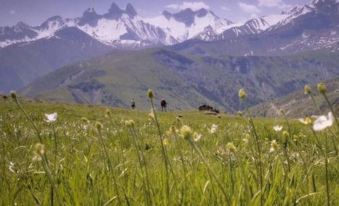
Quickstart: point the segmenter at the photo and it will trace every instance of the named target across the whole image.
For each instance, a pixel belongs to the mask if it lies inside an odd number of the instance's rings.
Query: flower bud
[[[284,133],[282,133],[284,138],[288,138],[289,136],[289,132],[285,131],[282,132]]]
[[[45,154],[45,146],[43,144],[39,143],[38,142],[35,146],[35,152],[39,155],[41,156]]]
[[[192,130],[189,126],[185,125],[181,127],[180,132],[181,137],[182,137],[187,140],[191,138],[193,134]]]
[[[322,94],[325,94],[327,92],[327,88],[325,84],[323,83],[319,83],[317,86],[318,91]]]
[[[169,146],[169,140],[166,138],[164,138],[163,141],[163,145],[167,146],[168,144]]]
[[[111,114],[111,110],[107,109],[106,111],[106,115],[107,117],[111,117],[112,113]]]
[[[102,123],[98,122],[95,123],[95,127],[96,127],[99,132],[103,127]]]
[[[243,88],[239,90],[239,94],[237,95],[239,95],[239,99],[241,100],[245,100],[247,98],[247,94],[245,90],[245,88],[244,90]]]
[[[235,153],[237,150],[234,144],[230,142],[231,143],[227,143],[226,148],[230,153]]]
[[[150,89],[148,89],[147,94],[148,98],[153,99],[154,97],[153,91]]]
[[[134,127],[135,123],[134,120],[126,120],[125,123],[126,126],[129,127]]]
[[[11,90],[10,95],[12,98],[12,99],[16,100],[17,98],[16,92],[15,91],[12,91]]]
[[[81,120],[82,122],[87,124],[91,121],[86,118],[87,117],[82,117]]]
[[[300,118],[299,120],[302,124],[306,125],[310,125],[314,122],[313,121],[310,117],[305,117],[307,118]]]
[[[309,85],[305,85],[304,88],[304,94],[307,95],[311,94],[312,93],[311,88]]]

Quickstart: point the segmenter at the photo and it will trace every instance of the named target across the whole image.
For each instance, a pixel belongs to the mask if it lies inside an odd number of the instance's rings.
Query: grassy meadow
[[[238,116],[230,116],[223,114],[215,116],[197,112],[160,112],[158,107],[153,113],[95,106],[58,104],[18,100],[19,106],[13,98],[0,99],[0,205],[173,205],[333,205],[339,205],[339,166],[338,145],[339,129],[335,122],[331,127],[315,133],[310,125],[301,124],[298,120],[281,118],[273,119],[251,119],[246,112]],[[58,114],[56,121],[46,122],[45,114],[54,113]]]

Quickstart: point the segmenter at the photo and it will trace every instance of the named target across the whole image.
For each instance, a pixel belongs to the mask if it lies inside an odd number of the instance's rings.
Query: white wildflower
[[[45,114],[46,119],[44,120],[48,123],[55,122],[57,119],[58,114],[56,112],[49,114]]]
[[[329,111],[328,116],[323,115],[318,117],[314,122],[313,126],[313,130],[316,131],[321,131],[327,128],[332,126],[334,121],[334,117],[331,111],[330,113]]]
[[[9,164],[9,168],[8,166],[9,171],[13,172],[11,173],[16,173],[15,168],[14,170],[15,164],[12,162],[10,162]]]
[[[272,140],[271,142],[271,146],[269,152],[271,153],[275,152],[278,148],[278,142],[277,144],[276,140]]]
[[[194,132],[193,137],[194,137],[194,141],[197,142],[202,138],[202,134],[201,134]]]
[[[211,134],[215,134],[216,133],[218,129],[218,125],[214,124],[213,123],[209,131]]]
[[[273,127],[274,131],[278,132],[282,131],[283,127],[284,126],[278,125],[277,125]]]

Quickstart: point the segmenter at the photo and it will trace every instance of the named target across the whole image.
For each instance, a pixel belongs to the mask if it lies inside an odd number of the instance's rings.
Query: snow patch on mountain
[[[124,22],[117,20],[102,19],[98,20],[97,25],[94,27],[88,24],[79,27],[81,30],[103,42],[108,43],[109,43],[115,40],[118,40],[120,36],[127,32]]]
[[[177,13],[172,14],[172,13],[166,11],[160,16],[155,17],[151,18],[145,18],[145,21],[157,26],[163,29],[167,33],[178,41],[181,42],[193,38],[206,29],[212,30],[214,33],[219,34],[229,28],[232,23],[228,20],[221,18],[217,17],[214,13],[203,8],[195,11],[191,9],[186,9]]]
[[[289,11],[287,12],[283,12],[284,15],[287,15],[284,19],[278,22],[272,29],[286,25],[292,21],[300,16],[304,15],[313,11],[314,11],[314,5],[306,5],[302,6],[299,6],[295,7]]]

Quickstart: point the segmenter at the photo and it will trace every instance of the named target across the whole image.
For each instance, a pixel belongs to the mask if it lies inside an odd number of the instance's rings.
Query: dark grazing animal
[[[161,100],[160,104],[161,102],[161,105],[162,111],[166,111],[167,105],[167,104],[166,100],[162,99],[164,100]]]
[[[217,113],[220,113],[220,111],[216,109],[209,105],[204,104],[204,105],[199,106],[199,111],[205,111]]]
[[[134,109],[135,109],[136,105],[134,99],[131,101],[131,108]]]
[[[204,105],[199,106],[199,111],[210,111],[214,108],[208,105],[204,104]]]

